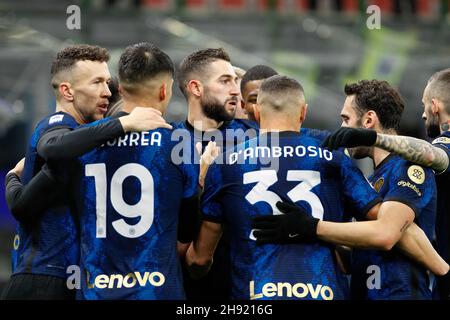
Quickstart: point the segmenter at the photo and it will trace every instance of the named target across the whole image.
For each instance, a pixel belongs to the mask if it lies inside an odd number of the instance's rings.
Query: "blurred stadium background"
[[[230,54],[234,65],[247,69],[257,64],[266,64],[285,74],[296,77],[303,84],[310,107],[306,126],[332,130],[340,125],[339,112],[344,98],[343,87],[346,82],[361,79],[385,79],[399,88],[407,103],[401,127],[402,133],[424,138],[421,98],[426,81],[433,72],[450,66],[450,0],[203,0],[94,0],[90,1],[42,0],[0,0],[0,254],[0,291],[10,274],[10,253],[15,225],[4,201],[4,176],[24,154],[28,138],[38,120],[54,110],[54,99],[50,84],[50,64],[55,53],[61,48],[72,43],[89,43],[107,47],[113,56],[110,65],[111,74],[116,74],[118,57],[127,45],[143,41],[153,42],[167,52],[176,63],[189,53],[201,48],[223,46]],[[173,100],[169,109],[168,120],[183,120],[188,110],[179,90],[175,88]],[[76,3],[81,9],[81,30],[70,30],[66,27],[67,7]],[[366,25],[368,5],[377,4],[381,9],[381,30],[369,30]]]

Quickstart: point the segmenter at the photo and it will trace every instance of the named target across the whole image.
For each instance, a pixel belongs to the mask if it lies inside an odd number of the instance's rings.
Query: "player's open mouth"
[[[108,104],[100,104],[102,105],[98,105],[97,108],[99,109],[101,113],[105,114],[107,112],[108,108]]]
[[[227,100],[227,104],[232,106],[233,108],[233,109],[237,107],[237,102],[233,100],[229,100],[228,102]]]

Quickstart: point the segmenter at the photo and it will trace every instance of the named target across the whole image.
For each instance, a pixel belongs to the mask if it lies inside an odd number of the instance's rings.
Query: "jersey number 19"
[[[139,222],[134,225],[130,225],[123,219],[119,219],[112,222],[113,228],[121,235],[128,238],[138,238],[147,232],[150,228],[153,222],[154,216],[154,182],[153,177],[149,171],[142,165],[135,163],[129,163],[118,168],[111,178],[110,187],[110,198],[113,208],[122,216],[128,218],[140,218]],[[106,229],[107,187],[108,187],[106,171],[106,166],[103,162],[96,164],[89,164],[85,166],[85,175],[88,177],[94,177],[96,197],[96,238],[106,238]],[[129,205],[123,198],[123,181],[130,176],[134,176],[140,181],[141,189],[141,198],[135,205]]]

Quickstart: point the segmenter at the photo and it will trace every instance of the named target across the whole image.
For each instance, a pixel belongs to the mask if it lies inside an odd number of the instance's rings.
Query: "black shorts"
[[[1,296],[0,300],[74,300],[75,296],[76,290],[69,290],[66,285],[66,279],[53,276],[30,274],[19,274],[11,276],[7,283]]]

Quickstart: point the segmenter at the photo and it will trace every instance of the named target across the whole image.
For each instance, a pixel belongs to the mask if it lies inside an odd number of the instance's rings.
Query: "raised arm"
[[[47,161],[52,160],[62,160],[74,158],[100,146],[111,139],[117,138],[127,132],[134,131],[145,131],[152,130],[156,128],[166,128],[171,129],[172,127],[165,122],[158,110],[151,108],[136,107],[132,112],[117,119],[112,119],[89,125],[79,127],[75,129],[64,127],[54,129],[45,133],[40,139],[37,148],[38,154]]]

